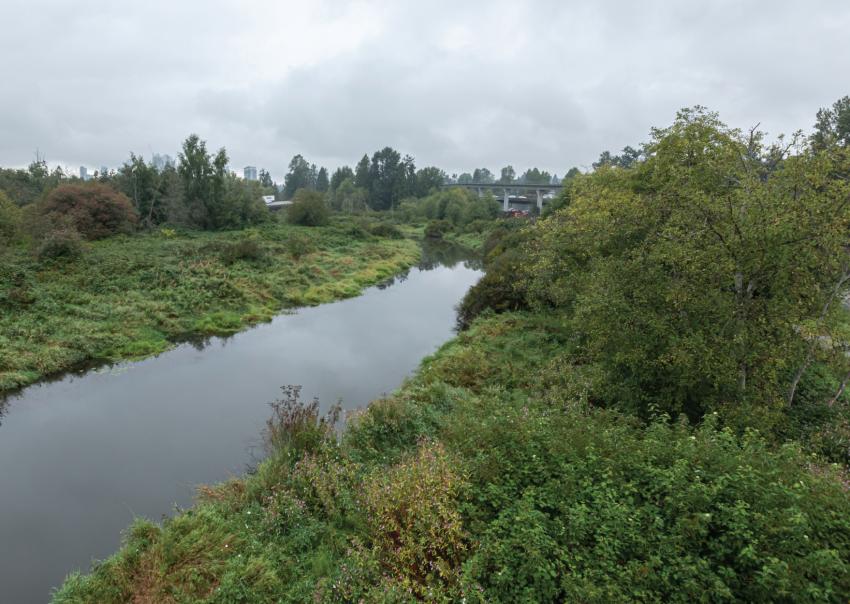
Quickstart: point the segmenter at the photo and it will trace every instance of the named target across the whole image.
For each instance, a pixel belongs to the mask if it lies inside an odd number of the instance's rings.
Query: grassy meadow
[[[152,233],[113,237],[88,243],[84,255],[71,261],[42,262],[22,245],[0,253],[0,393],[22,387],[45,377],[89,364],[140,358],[162,352],[184,338],[231,334],[249,325],[267,320],[285,308],[317,304],[356,295],[365,287],[384,280],[416,262],[420,252],[415,240],[379,238],[342,221],[323,227],[302,227],[276,222],[251,229],[227,232],[175,231],[166,228]]]

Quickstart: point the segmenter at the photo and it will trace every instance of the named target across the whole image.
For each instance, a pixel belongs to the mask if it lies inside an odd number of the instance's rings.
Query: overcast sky
[[[614,150],[646,140],[650,127],[669,125],[679,107],[701,104],[719,112],[728,124],[747,128],[759,122],[771,134],[811,128],[816,110],[850,93],[850,3],[846,0],[626,1],[333,1],[97,0],[2,0],[0,46],[0,166],[26,166],[39,148],[52,166],[119,166],[132,151],[149,157],[152,152],[176,154],[184,137],[195,131],[213,148],[226,146],[234,169],[250,164],[266,168],[280,181],[295,152],[320,165],[354,164],[364,153],[389,145],[416,158],[418,166],[437,165],[452,173],[485,166],[495,171],[510,162],[520,171],[533,165],[561,175],[571,166],[587,167],[604,148]]]

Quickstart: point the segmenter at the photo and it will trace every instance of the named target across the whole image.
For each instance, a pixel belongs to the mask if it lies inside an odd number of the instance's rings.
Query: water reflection
[[[136,514],[157,519],[176,505],[189,506],[195,484],[219,481],[245,470],[269,413],[268,402],[278,397],[281,384],[302,384],[304,398],[318,397],[325,406],[341,399],[346,408],[358,407],[398,386],[424,356],[453,335],[454,306],[481,274],[469,261],[447,247],[428,248],[424,264],[382,288],[372,288],[357,298],[286,314],[230,338],[211,338],[183,344],[168,353],[137,363],[124,363],[30,387],[0,405],[4,415],[0,438],[0,602],[44,602],[69,570],[87,569],[92,558],[107,557],[119,545],[119,535]]]

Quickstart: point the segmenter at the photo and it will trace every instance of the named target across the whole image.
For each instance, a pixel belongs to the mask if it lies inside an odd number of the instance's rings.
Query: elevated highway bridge
[[[513,183],[509,184],[489,183],[466,183],[462,184],[448,184],[442,185],[442,188],[461,188],[476,191],[479,197],[483,196],[486,191],[493,193],[497,197],[503,198],[503,211],[507,211],[510,207],[511,196],[515,199],[520,196],[521,192],[529,193],[534,192],[536,195],[536,205],[539,210],[543,209],[544,201],[550,198],[564,187],[562,184],[521,184]]]

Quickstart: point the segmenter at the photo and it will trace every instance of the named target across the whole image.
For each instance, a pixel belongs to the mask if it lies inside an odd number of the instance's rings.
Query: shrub
[[[378,237],[394,239],[402,239],[404,236],[398,227],[390,223],[384,222],[377,222],[371,229],[371,234]]]
[[[316,247],[312,239],[305,235],[301,234],[292,234],[286,241],[285,246],[290,255],[295,259],[299,259],[303,256],[315,251]]]
[[[265,252],[262,246],[258,240],[253,238],[245,238],[233,243],[227,244],[221,252],[221,256],[222,262],[229,265],[238,260],[253,261],[262,260],[265,256]]]
[[[22,219],[20,208],[10,200],[3,191],[0,191],[0,248],[11,242],[15,238]]]
[[[441,445],[429,443],[421,446],[415,456],[388,470],[381,469],[364,485],[363,496],[375,554],[390,577],[417,597],[424,598],[435,588],[450,587],[458,582],[460,564],[468,547],[457,502],[463,484],[463,478],[452,466]]]
[[[39,260],[44,261],[67,260],[73,260],[78,258],[82,255],[83,249],[82,239],[76,230],[69,228],[60,228],[49,233],[40,244],[37,250]]]
[[[431,239],[442,239],[444,235],[452,229],[451,223],[446,220],[434,220],[429,222],[424,231],[425,237]]]
[[[129,198],[106,185],[97,183],[83,185],[75,184],[62,185],[53,190],[39,205],[40,212],[52,219],[68,218],[80,235],[89,240],[95,240],[119,233],[130,232],[138,222],[138,215]]]
[[[463,516],[479,544],[465,565],[467,585],[483,588],[482,602],[686,602],[699,601],[790,602],[807,601],[844,602],[849,592],[850,500],[837,472],[822,468],[813,473],[807,458],[791,445],[777,449],[752,432],[739,439],[729,430],[719,430],[714,417],[697,429],[665,419],[647,427],[622,414],[598,411],[555,410],[551,405],[513,394],[493,391],[473,406],[460,409],[445,421],[445,448],[463,460],[471,495]]]
[[[499,256],[488,265],[487,271],[481,279],[467,291],[457,308],[457,326],[459,330],[467,329],[474,319],[487,309],[497,312],[503,312],[528,308],[523,281],[517,277],[521,270],[523,255],[519,250],[511,250]]]
[[[328,224],[329,220],[329,211],[325,203],[323,194],[318,192],[302,189],[297,191],[293,199],[293,203],[289,208],[287,214],[288,221],[292,224],[304,226],[322,226]]]
[[[301,386],[289,385],[281,387],[283,397],[271,403],[273,414],[267,422],[263,440],[267,452],[271,455],[285,454],[294,459],[300,457],[300,454],[314,452],[327,440],[334,437],[334,427],[339,419],[340,407],[333,407],[325,417],[320,417],[318,398],[306,403],[300,400]]]
[[[464,231],[467,233],[481,233],[488,229],[493,223],[491,220],[477,219],[471,222],[464,227]]]

